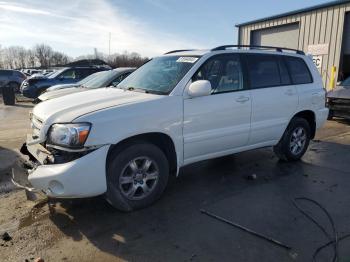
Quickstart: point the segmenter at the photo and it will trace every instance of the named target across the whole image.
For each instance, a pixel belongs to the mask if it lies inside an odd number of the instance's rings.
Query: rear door
[[[282,55],[258,54],[244,54],[249,81],[249,86],[251,90],[252,100],[251,135],[250,133],[249,145],[253,145],[266,146],[275,144],[281,137],[292,116],[294,115],[298,105],[298,96],[296,88],[292,83],[284,60]]]

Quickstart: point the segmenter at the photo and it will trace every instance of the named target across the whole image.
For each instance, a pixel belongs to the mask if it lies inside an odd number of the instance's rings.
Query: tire
[[[275,153],[279,159],[286,161],[295,161],[299,160],[303,156],[307,149],[310,141],[311,133],[311,129],[309,123],[305,119],[296,117],[292,119],[278,144],[273,148]],[[295,143],[296,140],[299,143]]]
[[[13,88],[10,87],[12,86],[7,85],[2,88],[3,94],[3,101],[5,105],[14,105],[15,103],[15,93]]]
[[[160,198],[167,185],[169,177],[169,166],[168,161],[163,151],[156,146],[145,142],[139,142],[125,147],[121,150],[114,150],[108,159],[107,166],[107,187],[106,198],[109,203],[118,210],[127,212],[143,208],[150,205]]]

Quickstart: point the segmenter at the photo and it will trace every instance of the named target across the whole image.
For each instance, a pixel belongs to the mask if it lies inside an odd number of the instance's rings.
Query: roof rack
[[[229,48],[235,48],[242,49],[240,48],[258,49],[273,49],[277,51],[277,52],[290,51],[296,52],[296,53],[301,55],[305,55],[305,53],[303,51],[295,49],[280,47],[268,46],[250,45],[222,45],[224,46],[219,46],[215,48],[211,49],[211,51],[214,51],[225,50]]]
[[[164,53],[164,55],[178,52],[190,51],[194,51],[194,49],[185,49],[181,50],[174,50]]]

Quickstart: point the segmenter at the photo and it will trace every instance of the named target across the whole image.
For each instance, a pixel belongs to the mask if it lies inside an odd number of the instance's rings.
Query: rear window
[[[285,57],[285,60],[288,67],[293,84],[303,84],[312,83],[313,81],[312,77],[308,68],[306,64],[303,59],[295,57]]]
[[[258,88],[271,87],[291,84],[288,72],[284,63],[280,56],[274,55],[250,54],[246,55],[247,66],[250,82],[250,87],[254,89],[254,88]]]

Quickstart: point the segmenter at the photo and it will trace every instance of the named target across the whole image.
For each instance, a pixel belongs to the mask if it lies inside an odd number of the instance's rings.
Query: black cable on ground
[[[316,259],[319,252],[325,248],[331,245],[333,245],[334,251],[334,255],[332,261],[334,262],[338,261],[339,257],[338,254],[338,250],[339,242],[349,237],[350,237],[350,234],[343,235],[343,236],[339,238],[338,235],[334,221],[330,214],[321,204],[316,201],[315,200],[304,197],[297,197],[299,198],[294,198],[292,201],[294,205],[300,212],[317,226],[325,235],[329,240],[329,242],[317,248],[313,255],[313,261],[316,262]],[[319,223],[318,223],[316,219],[310,215],[302,208],[298,205],[297,201],[302,201],[309,202],[315,205],[321,209],[326,215],[331,225],[333,233],[333,237],[329,234],[325,228]]]

